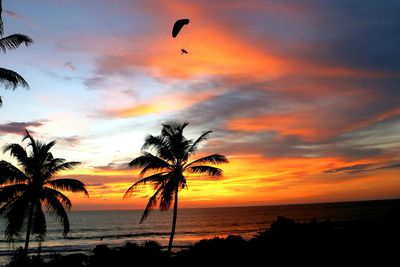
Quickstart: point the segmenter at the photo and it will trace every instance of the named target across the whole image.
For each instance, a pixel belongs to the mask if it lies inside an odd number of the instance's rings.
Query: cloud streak
[[[352,174],[370,172],[396,169],[400,168],[400,162],[385,162],[383,163],[376,163],[364,164],[360,164],[332,169],[326,170],[323,172],[332,174],[337,173],[347,173]]]
[[[43,126],[45,121],[43,120],[38,120],[40,121],[22,122],[10,122],[2,124],[0,124],[0,133],[7,134],[9,134],[24,135],[26,129],[30,131],[32,133],[34,133],[34,130],[30,130],[29,128],[37,128]]]

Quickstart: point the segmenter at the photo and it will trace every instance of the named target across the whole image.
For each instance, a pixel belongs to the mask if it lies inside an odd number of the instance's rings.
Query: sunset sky
[[[57,140],[53,154],[71,161],[82,161],[80,167],[61,176],[81,179],[88,187],[91,198],[70,194],[75,209],[144,209],[151,188],[136,194],[130,199],[122,199],[123,194],[137,178],[138,170],[128,168],[127,163],[139,154],[146,134],[159,134],[162,122],[173,120],[190,121],[185,134],[193,139],[206,130],[213,130],[212,134],[197,156],[213,153],[225,154],[232,163],[222,166],[225,178],[216,180],[194,177],[188,182],[189,189],[181,192],[180,207],[234,206],[394,198],[400,198],[400,3],[393,1],[294,1],[222,1],[121,0],[117,1],[95,0],[27,0],[3,1],[5,34],[24,33],[35,39],[33,44],[2,55],[1,66],[15,70],[27,80],[32,89],[0,90],[4,104],[0,111],[0,145],[20,143],[25,127],[37,138],[46,141]],[[175,39],[170,36],[173,23],[179,18],[189,18],[190,22]],[[0,159],[13,162],[9,155],[1,154]],[[180,55],[181,47],[189,51],[189,55]]]

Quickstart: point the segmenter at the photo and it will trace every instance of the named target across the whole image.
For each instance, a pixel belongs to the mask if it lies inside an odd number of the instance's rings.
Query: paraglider
[[[172,37],[175,38],[176,38],[176,37],[179,33],[183,27],[185,25],[189,24],[189,19],[179,19],[181,20],[177,20],[174,24],[172,31]]]
[[[175,38],[176,38],[183,27],[185,25],[189,24],[189,19],[181,19],[179,20],[178,20],[174,23],[172,31],[172,37]],[[185,49],[183,48],[179,51],[181,51],[181,55],[188,54],[188,51]]]

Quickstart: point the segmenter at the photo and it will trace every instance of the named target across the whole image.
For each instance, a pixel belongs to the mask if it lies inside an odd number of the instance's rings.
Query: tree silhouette
[[[162,124],[161,134],[157,136],[149,135],[145,138],[144,144],[142,148],[142,155],[132,160],[129,164],[130,167],[136,167],[143,168],[139,175],[140,179],[129,188],[123,197],[128,197],[140,186],[149,183],[154,185],[155,192],[150,198],[142,216],[140,223],[144,221],[152,209],[160,200],[160,207],[161,211],[168,210],[174,201],[173,219],[168,249],[170,253],[172,246],[176,225],[178,202],[178,194],[179,190],[187,187],[187,179],[186,174],[197,174],[206,175],[212,177],[220,177],[224,174],[221,169],[211,166],[206,165],[209,164],[215,165],[229,162],[225,156],[218,154],[209,155],[188,163],[189,157],[197,152],[200,143],[207,139],[211,131],[203,132],[195,141],[187,139],[183,136],[183,130],[189,123],[170,122],[166,124]],[[152,149],[155,153],[148,152],[147,149]]]
[[[17,48],[23,43],[27,46],[33,42],[31,38],[25,35],[21,34],[14,34],[3,38],[4,32],[2,17],[2,0],[0,0],[0,48],[5,54],[8,50],[12,50]],[[29,88],[29,86],[25,79],[16,72],[5,68],[0,68],[0,84],[4,85],[6,89],[10,89],[15,90],[19,86],[26,87],[24,88]],[[2,99],[0,95],[0,108],[2,105]]]
[[[72,169],[77,166],[80,162],[66,162],[66,160],[61,158],[54,158],[50,150],[56,143],[54,140],[47,144],[36,140],[26,130],[26,135],[22,141],[28,140],[29,142],[26,148],[18,144],[9,144],[4,147],[4,153],[9,152],[17,161],[21,168],[18,168],[6,161],[0,161],[0,185],[4,185],[0,190],[0,214],[8,220],[8,224],[5,230],[5,235],[8,242],[12,242],[16,236],[20,239],[20,234],[25,223],[26,225],[26,235],[24,251],[27,252],[31,233],[35,235],[38,240],[44,240],[46,232],[46,224],[45,215],[43,211],[43,206],[46,206],[48,212],[58,218],[63,227],[63,233],[65,237],[70,229],[69,221],[66,211],[70,209],[72,205],[70,199],[58,190],[63,190],[75,192],[82,192],[88,196],[88,194],[83,183],[78,180],[72,179],[52,179],[60,171]]]

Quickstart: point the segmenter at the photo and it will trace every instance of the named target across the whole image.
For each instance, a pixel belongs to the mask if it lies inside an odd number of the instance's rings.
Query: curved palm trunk
[[[30,238],[30,234],[32,226],[33,214],[33,208],[32,205],[29,211],[28,218],[27,230],[25,244],[24,250],[25,254],[27,254]]]
[[[173,241],[175,233],[176,223],[177,217],[178,199],[178,185],[177,188],[175,190],[175,195],[174,208],[173,219],[172,226],[169,243],[168,248],[168,253],[170,253],[172,248]]]

